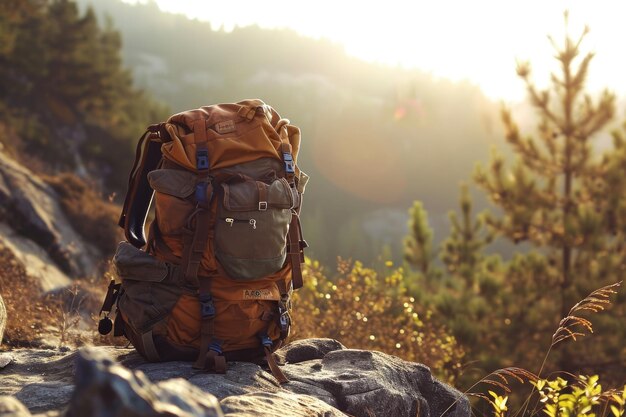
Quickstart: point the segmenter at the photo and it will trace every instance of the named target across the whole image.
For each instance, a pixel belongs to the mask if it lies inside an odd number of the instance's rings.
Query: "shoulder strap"
[[[298,207],[293,211],[287,239],[287,253],[291,263],[292,269],[292,274],[293,288],[298,289],[303,286],[302,265],[304,261],[304,249],[308,246],[302,237],[299,215],[302,201],[299,192],[298,194],[299,200]],[[290,185],[297,194],[297,187],[295,183],[297,167],[292,151],[292,147],[289,141],[289,137],[287,127],[290,121],[286,119],[282,119],[276,124],[276,129],[279,134],[281,141],[281,152],[284,165],[285,177]]]
[[[147,243],[144,231],[145,220],[153,197],[153,191],[148,182],[147,174],[158,167],[161,160],[161,145],[164,139],[163,135],[167,133],[162,124],[150,125],[138,142],[136,152],[134,164],[129,176],[128,188],[118,225],[124,229],[126,239],[136,247],[141,248]]]

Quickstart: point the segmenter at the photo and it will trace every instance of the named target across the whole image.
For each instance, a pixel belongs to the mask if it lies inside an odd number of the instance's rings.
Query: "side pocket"
[[[171,310],[180,296],[180,290],[167,279],[170,274],[170,269],[167,264],[126,242],[121,242],[114,257],[113,262],[118,275],[122,282],[122,287],[118,307],[129,324],[135,329],[140,332],[145,330],[164,318]]]
[[[215,233],[215,254],[217,259],[231,278],[241,280],[254,280],[274,273],[283,267],[286,257],[286,239],[291,219],[291,210],[295,205],[294,194],[286,180],[282,178],[275,180],[268,184],[260,181],[248,181],[231,184],[222,184],[223,196],[218,205]]]

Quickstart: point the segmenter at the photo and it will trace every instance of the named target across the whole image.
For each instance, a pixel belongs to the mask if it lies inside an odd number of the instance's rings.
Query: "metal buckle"
[[[258,210],[261,211],[266,211],[268,207],[268,203],[265,201],[260,201],[258,205]]]

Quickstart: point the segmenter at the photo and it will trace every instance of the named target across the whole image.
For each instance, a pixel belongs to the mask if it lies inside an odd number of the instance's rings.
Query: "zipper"
[[[253,229],[256,229],[256,220],[252,218],[248,220],[244,219],[238,219],[227,217],[222,219],[232,227],[234,223],[246,223],[252,226]]]

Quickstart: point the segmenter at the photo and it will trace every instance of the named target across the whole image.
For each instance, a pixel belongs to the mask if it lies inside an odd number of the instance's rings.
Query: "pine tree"
[[[484,250],[494,237],[488,231],[482,215],[475,216],[472,211],[473,202],[467,185],[462,185],[460,200],[460,216],[454,211],[449,213],[451,227],[450,234],[442,243],[438,253],[446,268],[447,275],[443,278],[442,283],[433,296],[433,307],[436,312],[435,317],[443,321],[462,346],[466,349],[471,360],[480,362],[480,367],[494,369],[503,365],[496,353],[500,344],[501,328],[505,325],[500,318],[503,307],[500,295],[503,286],[500,260],[499,256],[486,256]]]
[[[415,201],[413,206],[409,211],[409,235],[405,238],[404,245],[404,258],[407,263],[416,268],[423,274],[428,274],[431,268],[434,256],[433,251],[433,232],[428,223],[427,213],[421,202]]]
[[[450,274],[462,277],[467,288],[479,293],[478,271],[484,259],[483,249],[492,241],[493,235],[485,230],[485,223],[482,216],[474,218],[472,214],[472,201],[468,187],[465,183],[461,188],[460,206],[461,210],[461,220],[454,211],[449,213],[449,218],[451,225],[450,235],[442,244],[440,256]]]
[[[0,122],[7,124],[23,139],[20,143],[7,145],[20,148],[15,153],[37,158],[49,163],[51,169],[71,170],[82,176],[91,176],[110,191],[123,189],[134,152],[133,143],[147,125],[164,119],[169,112],[134,87],[130,72],[123,68],[121,56],[121,39],[109,20],[102,29],[93,10],[89,7],[83,15],[73,0],[10,0],[0,6],[0,54]]]
[[[587,33],[587,28],[577,41],[566,33],[564,43],[560,48],[553,40],[560,69],[560,74],[552,74],[550,88],[539,90],[530,79],[530,63],[519,63],[516,71],[526,84],[530,101],[538,116],[537,137],[523,135],[509,110],[503,108],[502,115],[507,141],[517,157],[511,169],[500,154],[494,153],[488,170],[478,166],[474,179],[486,192],[501,214],[488,216],[487,222],[498,234],[516,243],[526,242],[537,251],[526,255],[518,255],[509,268],[509,303],[517,309],[514,313],[523,315],[523,324],[516,328],[519,342],[516,352],[522,356],[534,350],[532,334],[550,322],[555,329],[561,318],[567,316],[570,308],[594,289],[622,279],[626,257],[624,246],[624,219],[623,212],[626,199],[624,188],[623,161],[617,156],[623,154],[624,144],[616,135],[615,148],[599,158],[593,144],[615,114],[615,95],[605,90],[595,102],[585,91],[585,84],[593,54],[589,53],[581,57],[580,45]],[[618,299],[614,311],[593,321],[599,320],[592,342],[572,344],[561,347],[560,369],[569,371],[591,368],[597,373],[602,366],[624,366],[623,333],[623,303]]]

